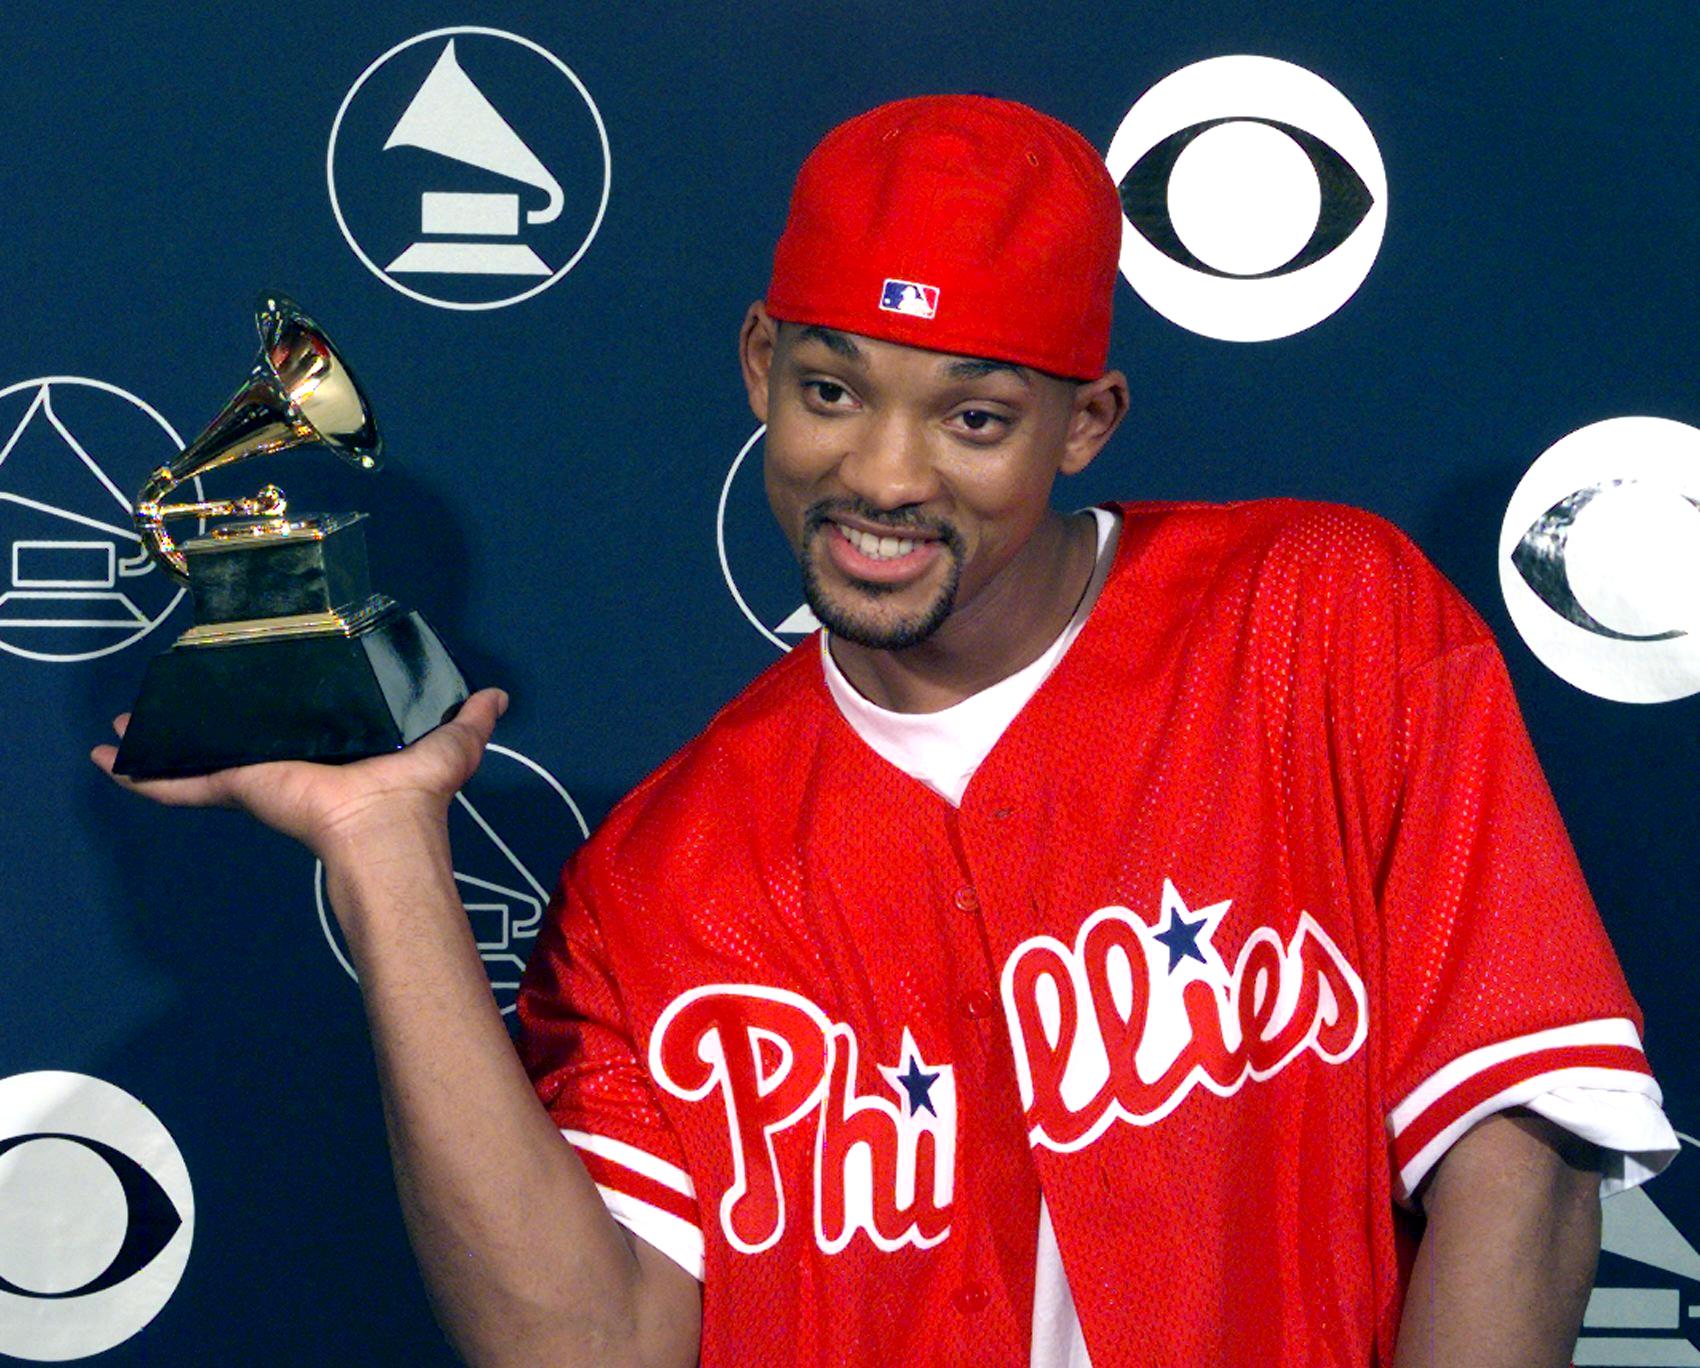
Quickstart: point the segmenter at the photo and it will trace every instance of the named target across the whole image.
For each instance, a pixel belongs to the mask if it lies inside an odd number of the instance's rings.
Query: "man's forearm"
[[[467,1359],[474,1364],[694,1361],[695,1326],[661,1323],[644,1315],[642,1271],[631,1242],[612,1220],[582,1163],[556,1130],[529,1085],[500,1018],[455,885],[444,823],[432,814],[407,812],[326,852],[326,881],[357,968],[369,1017],[400,1199],[414,1248],[443,1324]]]
[[[1505,1113],[1484,1121],[1455,1144],[1440,1164],[1425,1195],[1427,1224],[1407,1292],[1394,1368],[1565,1368],[1569,1363],[1594,1275],[1600,1240],[1598,1155],[1592,1148],[1529,1113]]]

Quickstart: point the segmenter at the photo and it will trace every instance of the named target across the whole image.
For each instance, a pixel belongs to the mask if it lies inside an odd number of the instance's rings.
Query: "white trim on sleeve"
[[[1597,1145],[1604,1151],[1600,1197],[1604,1198],[1642,1184],[1662,1171],[1675,1158],[1680,1142],[1663,1111],[1656,1083],[1650,1093],[1603,1092],[1599,1089],[1556,1087],[1521,1104],[1557,1125]]]
[[[1601,1119],[1594,1129],[1609,1131],[1616,1127],[1608,1113],[1628,1105],[1639,1115],[1643,1106],[1649,1103],[1663,1120],[1657,1083],[1643,1077],[1644,1088],[1619,1086],[1624,1079],[1637,1077],[1618,1070],[1574,1068],[1534,1076],[1505,1089],[1461,1113],[1400,1168],[1395,1186],[1396,1194],[1406,1204],[1432,1168],[1469,1129],[1488,1116],[1515,1107],[1527,1107],[1545,1115],[1537,1101],[1550,1094],[1590,1095],[1588,1110]],[[1607,1188],[1612,1176],[1620,1179],[1629,1170],[1620,1164],[1609,1164],[1602,1176],[1602,1197],[1633,1183]],[[1672,1132],[1669,1154],[1641,1177],[1641,1182],[1664,1166],[1675,1153],[1677,1143]],[[1566,1129],[1575,1130],[1574,1126],[1556,1121]]]
[[[1675,1154],[1679,1144],[1662,1111],[1662,1092],[1646,1069],[1639,1036],[1632,1021],[1615,1017],[1540,1031],[1470,1051],[1437,1070],[1394,1106],[1386,1119],[1395,1157],[1395,1195],[1404,1205],[1451,1146],[1482,1118],[1513,1107],[1526,1107],[1605,1150],[1601,1187],[1603,1197],[1638,1184],[1660,1171]],[[1619,1067],[1609,1052],[1604,1060],[1588,1051],[1616,1051],[1624,1063],[1641,1067]],[[1488,1095],[1480,1095],[1481,1084],[1504,1083]],[[1503,1077],[1489,1080],[1481,1076],[1498,1069]]]
[[[1470,1051],[1442,1067],[1412,1090],[1391,1112],[1389,1117],[1392,1133],[1396,1136],[1435,1101],[1476,1074],[1500,1063],[1541,1050],[1580,1045],[1627,1045],[1639,1050],[1642,1044],[1632,1022],[1623,1017],[1576,1024],[1533,1033]]]
[[[693,1224],[640,1200],[599,1183],[597,1187],[613,1219],[668,1257],[700,1282],[704,1275],[704,1243],[701,1231]]]
[[[562,1129],[563,1136],[576,1147],[616,1163],[687,1197],[695,1198],[694,1184],[686,1171],[656,1157],[643,1149],[611,1138],[575,1130]]]

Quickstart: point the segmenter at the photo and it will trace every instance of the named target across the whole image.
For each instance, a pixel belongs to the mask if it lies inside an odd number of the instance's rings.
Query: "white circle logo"
[[[479,769],[450,807],[450,834],[454,857],[454,878],[502,1013],[513,1012],[518,985],[561,867],[570,851],[588,836],[588,827],[577,804],[557,779],[531,758],[492,742]],[[323,864],[315,862],[314,891],[319,920],[333,953],[351,978],[357,977],[326,895]]]
[[[1597,422],[1566,435],[1539,457],[1521,480],[1508,505],[1499,540],[1499,577],[1510,616],[1535,656],[1568,683],[1605,699],[1637,703],[1667,702],[1700,692],[1700,429],[1667,419],[1634,415]]]
[[[802,638],[821,626],[806,603],[800,602],[799,579],[796,562],[776,530],[763,488],[760,459],[749,460],[766,429],[758,427],[735,456],[723,484],[717,508],[716,531],[717,549],[725,583],[743,615],[762,636],[781,651],[788,651]],[[732,562],[738,562],[742,573],[735,575]]]
[[[185,1268],[193,1239],[194,1205],[188,1170],[171,1135],[146,1106],[108,1082],[76,1073],[45,1071],[0,1078],[0,1353],[34,1361],[57,1362],[94,1355],[123,1342],[151,1321],[175,1292]]]
[[[1222,340],[1249,342],[1277,339],[1311,327],[1340,308],[1366,278],[1383,239],[1387,210],[1386,175],[1374,137],[1353,105],[1328,82],[1301,67],[1266,57],[1238,55],[1204,60],[1164,77],[1133,105],[1112,140],[1105,162],[1119,190],[1124,212],[1121,270],[1138,294],[1159,313],[1191,331]]]
[[[611,186],[611,153],[601,114],[583,82],[560,58],[529,39],[497,29],[463,26],[432,30],[399,43],[367,66],[345,97],[333,121],[325,163],[331,206],[343,235],[362,262],[396,291],[423,303],[464,311],[495,308],[525,300],[558,282],[584,256],[602,223]]]
[[[184,444],[171,424],[150,404],[113,384],[77,376],[48,376],[11,384],[0,391],[0,650],[32,660],[67,663],[93,659],[119,651],[153,632],[187,592],[157,566],[141,546],[126,488],[139,488],[148,472],[178,456]],[[191,482],[197,501],[203,497],[198,477]]]

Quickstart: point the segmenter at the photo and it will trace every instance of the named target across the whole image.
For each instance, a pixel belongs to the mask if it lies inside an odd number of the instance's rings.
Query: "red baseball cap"
[[[929,349],[1011,362],[1069,378],[1096,379],[1106,368],[1113,296],[1122,232],[1120,198],[1101,157],[1076,130],[1021,103],[976,94],[920,97],[889,103],[841,124],[821,141],[799,170],[765,301],[769,315]]]

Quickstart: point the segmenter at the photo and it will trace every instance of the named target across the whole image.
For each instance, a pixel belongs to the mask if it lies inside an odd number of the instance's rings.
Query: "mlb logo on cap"
[[[931,319],[936,315],[940,291],[936,287],[909,281],[888,278],[884,282],[879,306],[880,310]]]

